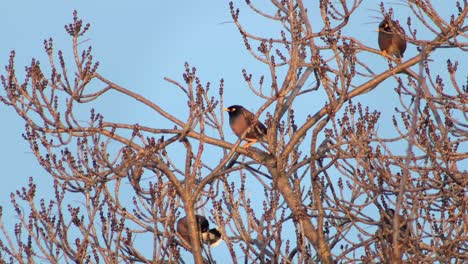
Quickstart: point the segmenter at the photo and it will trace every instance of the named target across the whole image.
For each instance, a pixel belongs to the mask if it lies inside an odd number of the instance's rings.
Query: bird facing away
[[[394,253],[392,253],[396,245],[393,244],[393,222],[395,219],[395,210],[390,208],[380,211],[381,217],[380,222],[380,226],[378,230],[378,236],[382,244],[385,255],[390,256]],[[414,251],[415,244],[412,241],[412,236],[410,228],[408,224],[408,220],[404,215],[398,214],[397,216],[399,224],[399,230],[398,245],[400,248],[400,253],[404,253],[404,252],[412,254]]]
[[[199,215],[195,215],[198,227],[198,229],[201,234],[201,241],[211,246],[216,246],[220,243],[221,239],[221,233],[215,228],[209,230],[209,223],[207,219],[203,216]],[[190,245],[191,240],[190,238],[189,229],[186,217],[182,217],[177,223],[177,231],[182,238]]]
[[[406,49],[407,44],[405,39],[399,34],[404,34],[404,30],[401,26],[397,25],[397,23],[391,20],[384,19],[379,25],[378,30],[378,43],[383,56],[389,55],[394,56],[398,58],[402,58],[404,53]],[[401,33],[392,31],[398,28]]]
[[[395,211],[392,209],[388,209],[385,211],[381,211],[380,230],[382,236],[388,243],[393,244],[393,223],[395,216]],[[397,215],[399,224],[400,239],[399,240],[407,242],[407,238],[411,236],[410,229],[408,226],[407,219],[402,215]]]
[[[236,136],[240,138],[246,132],[244,138],[247,142],[244,146],[244,148],[249,148],[250,146],[258,141],[262,141],[266,142],[267,129],[264,124],[257,120],[256,122],[254,119],[254,114],[246,109],[242,106],[238,105],[233,105],[223,110],[228,112],[229,116],[229,120],[230,126]]]

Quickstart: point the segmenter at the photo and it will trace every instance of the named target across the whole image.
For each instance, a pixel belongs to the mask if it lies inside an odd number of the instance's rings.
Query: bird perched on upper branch
[[[221,233],[215,228],[209,230],[209,223],[207,219],[203,216],[199,215],[195,215],[197,223],[197,227],[201,235],[201,241],[211,246],[216,246],[220,243],[221,239]],[[177,231],[182,238],[190,245],[191,240],[190,238],[189,229],[186,217],[182,217],[177,223]]]
[[[242,106],[238,105],[233,105],[223,110],[228,112],[229,116],[229,120],[230,126],[234,133],[240,138],[245,134],[244,138],[247,142],[243,147],[248,148],[253,144],[259,141],[263,141],[266,142],[267,129],[264,124],[259,121],[254,120],[254,114],[246,109]]]
[[[397,24],[396,22],[389,19],[385,19],[379,24],[378,31],[378,43],[383,56],[386,56],[388,53],[390,56],[394,56],[398,58],[402,58],[405,51],[407,43],[403,36],[405,32],[402,27]],[[400,32],[394,32],[398,30]]]

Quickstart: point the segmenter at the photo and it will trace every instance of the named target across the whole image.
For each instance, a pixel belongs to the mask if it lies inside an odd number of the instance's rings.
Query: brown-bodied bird
[[[380,231],[382,236],[390,245],[393,244],[393,223],[395,216],[395,211],[392,209],[388,209],[385,211],[381,210]],[[408,226],[407,220],[404,216],[399,214],[397,216],[399,224],[399,240],[407,242],[406,240],[411,236],[409,227]]]
[[[395,216],[395,210],[390,208],[385,211],[381,211],[381,225],[382,227],[392,231],[393,227],[393,223]],[[404,234],[408,234],[409,230],[406,218],[402,215],[397,215],[397,216],[400,228],[400,232]]]
[[[385,19],[379,24],[378,31],[378,43],[383,56],[386,56],[387,53],[391,56],[395,56],[398,58],[402,58],[404,53],[406,49],[407,44],[405,39],[400,35],[405,33],[402,27],[398,25],[395,21]],[[400,33],[394,32],[398,27]]]
[[[243,147],[248,148],[253,144],[259,141],[266,141],[267,129],[264,124],[257,120],[256,122],[254,119],[254,114],[246,109],[242,106],[238,105],[233,105],[223,110],[228,112],[229,116],[229,120],[230,126],[233,131],[240,139],[245,132],[244,140],[249,141]]]
[[[385,210],[381,209],[380,211],[381,217],[380,222],[380,226],[377,232],[384,251],[384,255],[388,258],[393,255],[393,250],[395,249],[395,245],[393,243],[393,222],[395,219],[395,211],[394,209],[389,208]],[[400,254],[406,253],[410,253],[414,252],[414,245],[412,241],[412,236],[410,228],[408,224],[408,220],[404,215],[398,214],[396,218],[398,218],[399,228],[398,245],[400,248]]]
[[[221,239],[221,233],[215,228],[209,230],[209,223],[207,219],[203,216],[199,215],[195,215],[198,227],[198,229],[201,234],[201,241],[211,246],[216,246],[220,243]],[[191,240],[190,238],[189,229],[186,217],[182,217],[177,223],[177,231],[182,238],[190,245]]]

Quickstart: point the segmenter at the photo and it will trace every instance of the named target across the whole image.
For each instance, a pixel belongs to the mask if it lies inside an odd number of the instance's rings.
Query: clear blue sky
[[[39,59],[45,66],[46,58],[43,49],[43,40],[53,36],[56,50],[62,49],[70,59],[71,41],[64,29],[64,24],[70,22],[73,10],[77,10],[81,18],[92,24],[85,46],[92,45],[95,59],[100,61],[100,73],[114,82],[147,96],[170,111],[177,113],[177,109],[172,102],[179,98],[164,92],[175,87],[162,80],[166,76],[182,82],[185,61],[196,67],[203,83],[210,81],[213,89],[217,89],[221,78],[225,79],[225,105],[240,103],[254,111],[262,104],[262,100],[253,96],[243,80],[241,70],[245,68],[252,72],[257,80],[260,74],[267,74],[267,68],[255,62],[245,50],[243,42],[234,23],[222,23],[231,20],[227,1],[93,1],[89,0],[73,1],[34,1],[16,0],[3,3],[0,19],[2,38],[0,42],[0,62],[2,74],[12,48],[16,51],[16,68],[19,73],[30,63],[32,57]],[[50,178],[38,164],[27,143],[21,136],[24,131],[24,123],[11,109],[1,105],[0,110],[3,127],[1,134],[0,163],[2,167],[2,183],[0,187],[0,205],[8,207],[11,192],[26,184],[32,175],[39,186],[39,196],[44,196],[50,189]],[[377,49],[377,15],[378,1],[369,1],[351,21],[352,26],[344,32]],[[104,101],[99,107],[107,118],[135,123],[152,123],[154,118],[117,99]],[[390,112],[383,112],[381,128],[390,123],[393,105],[389,99],[398,100],[392,91],[395,85],[385,81],[377,90],[359,99],[373,109],[385,108]],[[260,18],[255,16],[244,6],[243,1],[236,1],[241,8],[241,18],[247,29],[259,33],[269,33],[272,29]],[[323,105],[325,99],[313,97],[298,102],[302,112],[297,113],[299,121],[304,120],[308,113],[313,113]],[[371,56],[368,61],[379,72],[385,70],[387,65],[383,57]],[[396,9],[402,9],[395,15],[404,25],[408,14],[407,7],[392,5]],[[405,57],[409,58],[417,54],[416,48],[409,44]],[[467,72],[466,63],[461,62],[459,73]],[[444,70],[446,57],[434,57],[439,60]],[[231,135],[227,138],[235,142],[235,137]],[[441,12],[449,11],[440,6]],[[4,214],[12,213],[5,208]]]

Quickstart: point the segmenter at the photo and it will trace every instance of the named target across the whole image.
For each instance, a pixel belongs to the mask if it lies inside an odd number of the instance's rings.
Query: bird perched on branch
[[[264,124],[257,120],[254,120],[254,114],[246,109],[242,106],[238,105],[233,105],[223,110],[228,112],[229,116],[229,120],[230,126],[236,136],[240,138],[245,134],[244,138],[247,142],[244,146],[244,148],[249,148],[253,144],[259,141],[263,141],[266,142],[267,129]]]
[[[394,209],[389,208],[385,210],[381,208],[380,212],[381,216],[379,229],[377,231],[377,235],[379,238],[385,258],[390,259],[396,246],[398,246],[400,254],[407,253],[413,253],[416,245],[412,241],[412,236],[408,220],[404,215],[399,214],[395,215],[396,214]],[[394,232],[393,227],[393,223],[396,218],[398,218],[398,234],[399,232],[398,240],[398,244],[394,246],[393,236]]]
[[[389,19],[385,19],[379,24],[378,31],[378,43],[383,56],[386,56],[387,53],[391,56],[394,56],[398,58],[402,58],[405,51],[407,43],[403,36],[405,33],[402,27],[397,24],[396,22]]]
[[[221,233],[215,228],[209,229],[209,223],[207,219],[203,216],[199,215],[195,215],[197,223],[197,227],[201,235],[201,241],[211,246],[216,246],[220,243],[221,239]],[[188,224],[187,217],[182,217],[177,223],[177,231],[182,238],[189,244],[191,242]]]
[[[390,208],[384,211],[381,211],[381,226],[387,229],[392,231],[393,227],[393,223],[395,216],[395,210]],[[397,215],[397,216],[399,224],[399,231],[403,234],[409,235],[409,228],[407,223],[407,219],[402,215]],[[392,237],[388,239],[393,239]]]

